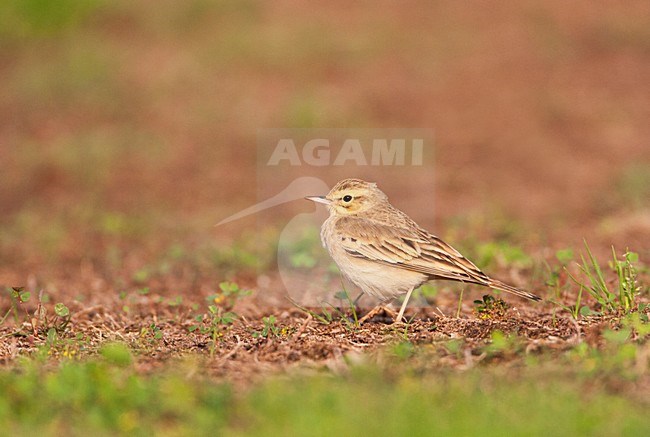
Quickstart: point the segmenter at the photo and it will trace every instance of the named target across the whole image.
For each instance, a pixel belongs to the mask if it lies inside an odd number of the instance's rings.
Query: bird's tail
[[[524,298],[530,299],[536,301],[541,301],[541,298],[531,293],[519,288],[509,285],[498,280],[493,279],[489,279],[487,285],[492,288],[508,292]]]

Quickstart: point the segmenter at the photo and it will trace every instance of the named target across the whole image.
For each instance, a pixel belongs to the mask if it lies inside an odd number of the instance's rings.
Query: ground
[[[0,286],[0,361],[4,377],[27,372],[24,359],[36,361],[53,372],[68,364],[110,360],[112,344],[126,344],[133,378],[154,378],[197,359],[194,372],[247,393],[278,378],[323,374],[347,377],[358,368],[378,368],[390,382],[393,374],[452,379],[462,374],[499,380],[498,369],[569,385],[578,380],[580,393],[590,389],[647,407],[650,384],[648,329],[650,234],[650,60],[649,5],[642,1],[594,6],[589,2],[502,3],[478,4],[416,2],[372,7],[328,1],[304,7],[290,2],[196,2],[85,2],[83,8],[71,1],[57,14],[38,2],[10,1],[0,24],[0,77],[5,92],[0,97]],[[343,300],[333,307],[292,305],[282,284],[277,246],[281,231],[295,214],[313,211],[313,205],[295,201],[219,227],[212,225],[285,187],[292,177],[317,175],[331,186],[343,175],[375,179],[395,205],[459,249],[492,275],[540,294],[543,303],[528,302],[478,287],[433,282],[408,312],[409,324],[393,326],[380,316],[360,326],[354,321],[373,305],[362,299],[356,308]],[[260,174],[259,133],[269,127],[304,128],[428,128],[435,134],[434,154],[421,169],[333,168],[295,168],[282,175]],[[329,262],[314,227],[289,248],[296,268],[309,272],[310,262]],[[582,270],[593,265],[588,249],[603,271],[603,285],[616,295],[609,306],[588,290],[599,288]],[[636,276],[634,299],[627,305],[617,292],[633,272]],[[618,261],[635,269],[614,272],[612,246]],[[236,431],[244,420],[236,414],[226,421]]]

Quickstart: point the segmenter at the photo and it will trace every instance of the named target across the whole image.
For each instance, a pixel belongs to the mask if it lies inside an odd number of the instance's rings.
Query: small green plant
[[[206,298],[207,301],[212,303],[208,305],[208,312],[202,315],[198,315],[194,318],[197,323],[192,325],[188,328],[190,332],[199,331],[200,333],[210,335],[211,340],[210,355],[213,356],[219,339],[221,339],[230,326],[234,323],[238,316],[232,309],[238,300],[245,296],[250,295],[252,291],[240,288],[235,282],[224,281],[219,284],[219,292]]]
[[[20,320],[19,309],[21,309],[25,316],[25,321],[30,320],[29,314],[27,310],[24,305],[26,303],[30,300],[31,292],[25,291],[24,287],[12,287],[7,289],[8,293],[9,292],[11,303],[10,307],[7,312],[2,319],[2,324],[10,314],[13,314],[13,319],[16,324],[20,324]]]
[[[50,325],[55,328],[57,332],[64,332],[69,324],[71,318],[71,314],[68,308],[64,303],[58,303],[54,305],[54,310],[56,319],[49,324],[46,317],[46,326]]]
[[[625,313],[629,313],[631,309],[635,306],[635,300],[640,291],[640,287],[637,283],[637,272],[634,263],[638,263],[638,254],[627,250],[623,255],[623,260],[618,260],[614,247],[612,247],[613,260],[611,265],[616,273],[618,281],[618,301],[621,305]]]
[[[230,311],[226,311],[222,308],[215,305],[209,305],[207,314],[195,316],[196,324],[191,325],[188,329],[191,332],[197,331],[203,334],[208,334],[211,339],[210,356],[214,356],[218,340],[222,338],[230,325],[238,318],[237,314]]]
[[[140,331],[140,338],[148,341],[151,343],[156,343],[163,338],[163,332],[161,328],[154,323],[147,326],[143,326]]]
[[[79,346],[76,341],[68,341],[61,343],[62,336],[66,331],[71,319],[71,315],[69,309],[62,303],[57,303],[54,307],[55,316],[49,317],[45,308],[42,304],[42,289],[39,295],[39,301],[35,315],[38,319],[32,319],[32,326],[35,332],[46,335],[46,343],[48,348],[53,348],[59,346],[63,348],[62,352],[65,357],[72,358],[76,356]]]
[[[615,313],[619,312],[628,313],[634,308],[637,294],[641,290],[637,283],[637,275],[634,263],[638,262],[638,255],[633,252],[625,251],[622,260],[618,259],[614,248],[612,246],[613,261],[610,266],[617,276],[617,287],[612,291],[606,281],[601,267],[585,241],[585,246],[587,253],[587,257],[581,256],[582,264],[578,266],[589,282],[585,284],[570,274],[571,279],[582,288],[586,289],[599,305],[601,312]]]
[[[25,306],[31,298],[31,293],[22,287],[12,287],[8,289],[11,299],[11,306],[0,321],[0,325],[4,323],[8,316],[13,313],[14,317],[14,321],[17,326],[21,326],[25,321],[31,328],[31,333],[35,336],[40,334],[47,335],[51,337],[53,333],[60,334],[66,331],[71,319],[71,315],[67,306],[61,302],[54,305],[54,316],[49,316],[44,302],[45,298],[42,289],[39,293],[37,306],[35,310],[31,315]],[[24,313],[21,321],[20,312]],[[15,333],[20,333],[20,330]]]
[[[263,326],[262,330],[258,332],[254,332],[253,336],[257,338],[262,337],[267,338],[276,337],[280,337],[281,333],[280,328],[276,324],[277,320],[274,315],[270,315],[270,316],[262,318]]]
[[[474,312],[481,320],[498,319],[503,318],[509,307],[509,305],[503,300],[499,298],[496,298],[490,295],[484,295],[482,300],[474,300],[475,307]]]
[[[235,282],[224,281],[219,284],[219,292],[208,297],[208,300],[213,302],[218,305],[226,308],[231,309],[235,306],[236,302],[242,298],[251,294],[253,290],[243,289]]]
[[[347,305],[347,308],[350,312],[352,317],[354,326],[358,326],[358,315],[356,309],[356,301],[352,299],[349,293],[345,287],[344,287],[334,295],[335,298],[341,301],[342,307]],[[349,319],[341,311],[341,319],[346,321]]]

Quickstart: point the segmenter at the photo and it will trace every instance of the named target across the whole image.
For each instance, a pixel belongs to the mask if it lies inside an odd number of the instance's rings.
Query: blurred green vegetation
[[[52,36],[77,27],[85,19],[109,2],[105,0],[59,0],[55,1],[41,0],[3,0],[2,4],[3,12],[0,16],[0,38],[7,39],[17,39]]]
[[[529,269],[535,266],[534,260],[525,252],[525,248],[531,245],[536,237],[536,233],[528,224],[508,216],[501,210],[494,208],[491,212],[478,214],[471,212],[461,216],[457,216],[449,218],[444,226],[445,232],[444,239],[466,255],[481,269],[493,269],[507,265],[519,269]]]
[[[613,334],[610,351],[602,353],[583,344],[568,354],[561,365],[543,356],[532,356],[524,368],[491,368],[459,372],[440,369],[424,376],[412,364],[427,359],[426,347],[396,345],[383,368],[367,364],[349,365],[344,376],[326,372],[310,376],[293,376],[270,380],[241,392],[228,384],[211,381],[200,376],[201,362],[188,356],[174,367],[149,376],[138,373],[132,352],[123,344],[108,344],[102,347],[99,357],[85,362],[69,359],[54,367],[46,365],[41,359],[24,360],[14,368],[0,371],[0,421],[5,431],[14,435],[54,435],[83,433],[145,435],[205,435],[209,434],[266,435],[332,435],[364,432],[374,435],[635,435],[650,426],[646,401],[639,402],[620,395],[612,388],[624,386],[635,378],[634,373],[610,385],[593,384],[594,374],[615,372],[620,366],[634,370],[636,355],[633,349],[625,349],[625,338]],[[495,337],[488,353],[496,359],[511,347],[512,341]]]
[[[624,204],[632,208],[646,208],[650,207],[650,163],[637,162],[626,167],[621,173],[617,181],[615,186],[620,197]]]

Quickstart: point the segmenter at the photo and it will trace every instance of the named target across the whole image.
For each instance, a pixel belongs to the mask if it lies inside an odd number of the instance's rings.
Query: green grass
[[[0,390],[4,395],[0,401],[0,421],[3,425],[3,430],[13,435],[24,435],[36,432],[48,435],[80,434],[94,431],[102,435],[115,433],[145,435],[155,431],[166,431],[179,434],[191,432],[195,427],[206,432],[210,427],[223,428],[228,409],[227,402],[231,396],[228,388],[215,384],[202,384],[198,381],[188,384],[182,377],[175,375],[147,377],[140,376],[135,372],[129,352],[122,346],[110,346],[103,349],[103,359],[83,363],[72,361],[66,362],[53,371],[48,371],[36,361],[26,361],[15,370],[0,372]]]
[[[584,396],[578,384],[547,383],[531,377],[508,379],[505,374],[452,374],[425,380],[411,376],[400,376],[394,379],[366,370],[347,378],[320,377],[270,383],[250,395],[244,406],[245,415],[251,419],[246,430],[252,434],[279,435],[342,435],[362,432],[369,435],[528,435],[630,434],[649,425],[641,407],[616,396],[601,393],[594,397]]]
[[[637,253],[626,251],[620,260],[612,246],[612,256],[613,260],[610,266],[616,275],[617,282],[615,287],[610,286],[606,280],[601,267],[585,241],[585,246],[588,257],[581,256],[582,263],[579,267],[587,281],[582,282],[571,275],[575,283],[580,286],[580,292],[585,288],[598,304],[600,311],[614,313],[619,311],[625,314],[629,313],[636,305],[636,299],[642,287],[637,283],[637,270],[634,264],[639,262]],[[580,295],[575,308],[579,307]]]
[[[633,401],[593,381],[588,373],[577,379],[566,368],[553,363],[528,365],[522,368],[481,368],[465,372],[439,371],[423,376],[413,371],[405,361],[396,361],[382,369],[372,365],[350,366],[348,374],[341,376],[324,373],[308,376],[292,376],[267,380],[251,389],[237,390],[230,385],[204,379],[199,361],[189,358],[175,365],[174,369],[147,375],[138,374],[130,351],[120,343],[103,346],[98,358],[84,362],[68,360],[53,368],[39,359],[25,359],[13,369],[0,371],[0,424],[11,436],[38,433],[42,435],[80,434],[181,435],[227,434],[242,435],[341,435],[362,433],[373,435],[553,435],[634,435],[650,426],[646,404]]]

